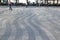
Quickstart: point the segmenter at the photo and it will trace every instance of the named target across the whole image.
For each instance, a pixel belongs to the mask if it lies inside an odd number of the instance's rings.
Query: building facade
[[[40,5],[42,3],[45,4],[60,4],[60,0],[35,0],[35,4],[37,1]],[[3,3],[8,3],[9,0],[0,0],[0,4]],[[21,3],[19,1],[21,0],[12,0],[10,1],[17,4],[17,3]],[[25,3],[27,3],[26,0]]]

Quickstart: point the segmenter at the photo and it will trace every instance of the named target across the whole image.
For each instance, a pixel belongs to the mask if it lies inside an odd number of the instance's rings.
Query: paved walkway
[[[0,10],[0,40],[60,40],[60,8],[54,7],[38,7],[40,8],[36,7],[37,8],[33,7],[35,8],[29,8],[21,7],[23,8],[19,7],[21,8],[13,8],[13,10],[11,11],[7,9],[9,8],[0,8],[1,12]]]

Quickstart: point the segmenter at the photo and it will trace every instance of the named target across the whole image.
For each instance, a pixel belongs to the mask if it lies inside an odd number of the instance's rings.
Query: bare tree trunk
[[[48,0],[46,0],[47,2],[47,6],[48,4]]]
[[[27,3],[26,7],[28,7],[29,4],[28,0],[26,0],[26,4]]]
[[[7,0],[3,0],[3,3],[7,3],[9,1]]]
[[[57,5],[59,1],[60,0],[57,0]]]
[[[55,0],[53,0],[53,4],[55,4]]]
[[[48,0],[45,0],[45,4],[48,4]]]
[[[8,0],[7,1],[7,6],[8,4]]]
[[[4,2],[4,0],[3,0],[3,4]]]
[[[29,5],[28,0],[26,0],[28,6],[28,3]]]
[[[16,5],[19,1],[20,0],[16,0]]]
[[[36,0],[36,6],[38,6],[38,0]]]
[[[17,4],[17,0],[16,0],[16,4]]]
[[[39,0],[39,7],[41,3],[41,0]]]
[[[45,0],[45,4],[46,4],[46,0]]]

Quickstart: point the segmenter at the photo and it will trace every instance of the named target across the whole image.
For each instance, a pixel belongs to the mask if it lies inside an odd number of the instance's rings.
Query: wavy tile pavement
[[[22,8],[21,7],[18,7],[18,8],[13,8],[13,10],[12,11],[8,10],[8,8],[5,8],[5,9],[4,8],[0,8],[0,9],[2,9],[2,11],[0,11],[0,40],[60,40],[60,11],[59,11],[60,9],[59,7],[34,7],[34,8],[31,8],[31,7],[25,8],[25,7],[22,7]],[[3,9],[4,9],[4,10]],[[6,9],[6,10],[5,10]]]

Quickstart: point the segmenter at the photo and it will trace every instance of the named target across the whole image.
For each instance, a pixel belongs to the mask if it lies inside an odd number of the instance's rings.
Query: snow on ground
[[[7,7],[3,8],[5,7],[0,7],[0,40],[60,40],[60,7],[33,7],[35,8],[31,7],[26,8],[24,7],[20,7],[16,8],[18,7],[13,8],[12,12],[11,9],[10,11]]]

